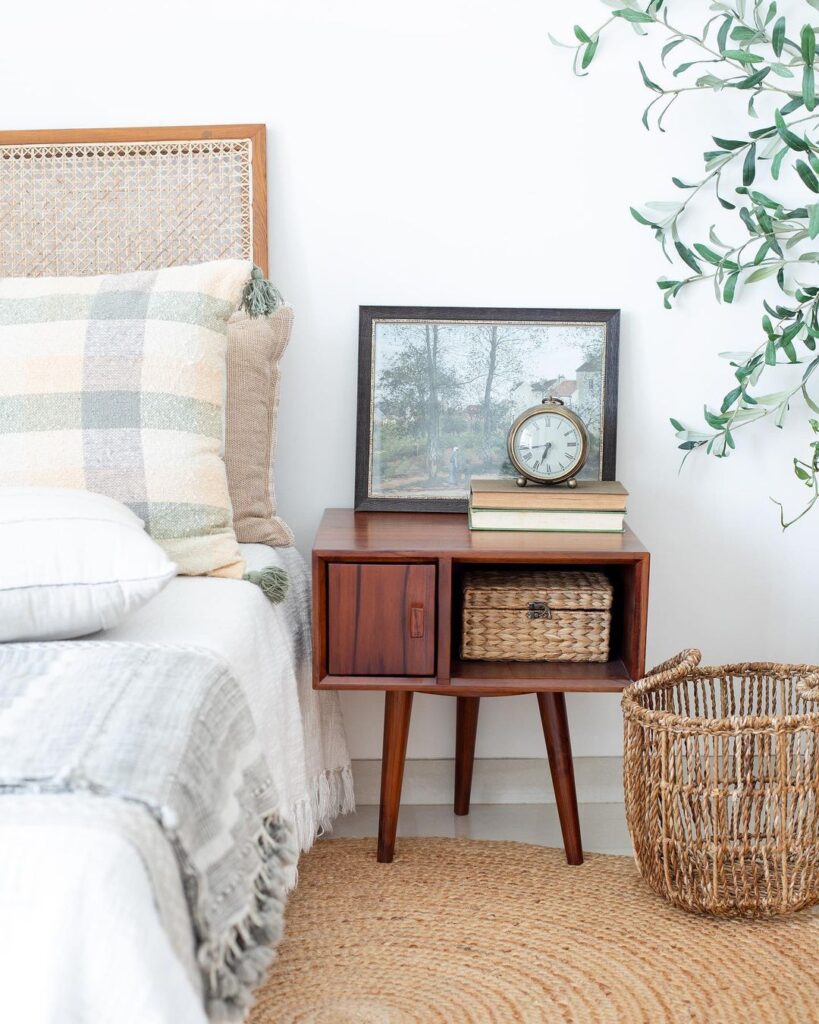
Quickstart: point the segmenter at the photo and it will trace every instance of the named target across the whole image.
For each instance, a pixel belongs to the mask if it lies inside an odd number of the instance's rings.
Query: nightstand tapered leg
[[[387,691],[385,695],[384,728],[382,754],[382,767],[377,862],[390,863],[393,859],[406,752],[413,696],[412,691]]]
[[[480,701],[480,697],[465,697],[457,696],[455,783],[454,814],[465,815],[469,814],[476,738]]]
[[[561,692],[537,693],[539,709],[546,745],[567,862],[572,865],[583,864],[583,857],[569,729],[566,711],[565,694]]]

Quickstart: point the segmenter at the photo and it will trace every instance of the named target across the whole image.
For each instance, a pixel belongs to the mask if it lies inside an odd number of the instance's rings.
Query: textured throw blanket
[[[149,644],[83,641],[54,644],[0,644],[0,792],[89,792],[138,803],[154,816],[174,849],[184,883],[211,1019],[240,1019],[269,961],[282,929],[286,872],[297,856],[294,836],[278,814],[278,800],[244,695],[226,667],[217,658],[198,649]]]

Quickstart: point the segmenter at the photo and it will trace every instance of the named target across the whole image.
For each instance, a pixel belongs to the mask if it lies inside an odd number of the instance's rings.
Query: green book
[[[470,504],[469,511],[469,528],[475,530],[566,532],[622,533],[624,529],[624,512],[600,511],[552,511],[509,509],[487,509],[473,508]]]

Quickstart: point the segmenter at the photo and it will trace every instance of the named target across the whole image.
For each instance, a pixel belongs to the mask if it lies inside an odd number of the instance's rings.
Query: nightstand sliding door
[[[398,564],[330,563],[328,567],[328,667],[330,676],[433,676],[435,672],[436,567],[431,564]]]

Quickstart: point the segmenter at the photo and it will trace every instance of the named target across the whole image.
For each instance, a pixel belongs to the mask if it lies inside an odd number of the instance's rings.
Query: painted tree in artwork
[[[491,431],[492,411],[492,388],[498,359],[499,329],[496,323],[484,329],[486,334],[487,362],[482,408],[482,445],[485,452],[487,451]]]
[[[385,450],[382,454],[385,474],[392,476],[411,453],[407,448],[407,441],[422,447],[427,481],[435,481],[439,470],[441,449],[441,415],[445,394],[450,393],[455,385],[454,375],[443,357],[439,327],[433,324],[419,325],[399,325],[394,328],[396,337],[401,344],[381,374],[379,385],[379,408],[386,427],[383,431]],[[400,424],[400,429],[390,430],[391,423]]]
[[[509,385],[520,381],[523,371],[526,334],[513,326],[504,324],[487,324],[471,329],[473,340],[470,363],[475,366],[482,389],[481,402],[481,449],[485,464],[490,467],[496,459],[499,406],[497,391],[500,384],[505,383],[509,392]]]
[[[576,410],[586,425],[596,451],[596,447],[600,440],[600,417],[602,408],[603,372],[603,354],[600,336],[596,333],[583,336],[580,348],[583,360],[576,368],[575,375],[577,383],[576,402]]]
[[[583,375],[593,447],[599,434],[599,383],[601,350],[600,337],[581,338],[553,333],[524,323],[429,322],[395,322],[380,329],[381,361],[377,367],[374,467],[375,484],[392,493],[465,491],[470,475],[511,472],[506,462],[506,434],[514,416],[544,396],[566,376],[568,383],[582,363],[591,360],[589,372]],[[542,391],[535,386],[542,377]]]
[[[437,324],[425,324],[424,329],[424,366],[427,382],[427,407],[426,424],[427,428],[426,463],[427,479],[433,482],[437,477],[440,454],[440,422],[441,400],[439,390],[439,328]]]

